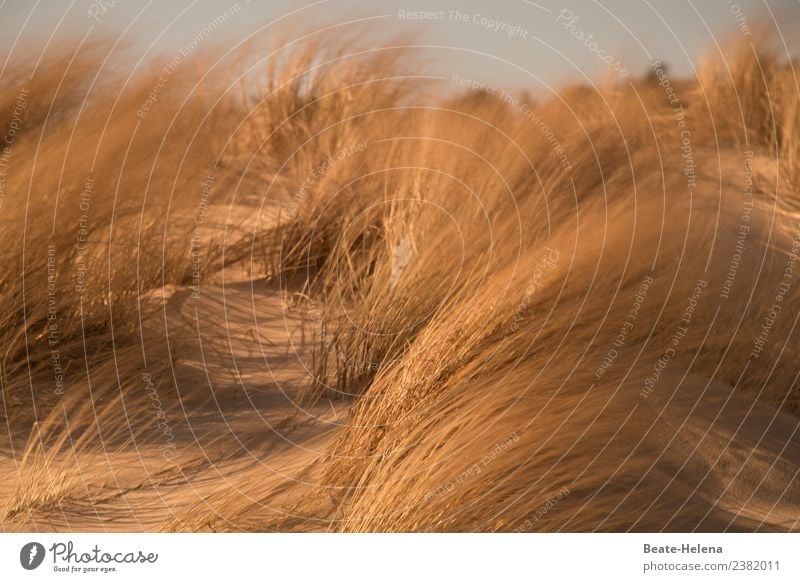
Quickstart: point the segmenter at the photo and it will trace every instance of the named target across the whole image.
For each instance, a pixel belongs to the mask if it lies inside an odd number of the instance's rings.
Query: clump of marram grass
[[[638,386],[647,380],[646,371],[676,341],[670,365],[733,384],[774,405],[796,409],[800,401],[789,376],[772,384],[773,367],[764,361],[752,362],[743,383],[738,366],[752,349],[751,337],[740,329],[756,329],[765,312],[749,313],[743,301],[751,291],[761,304],[771,301],[774,288],[752,278],[753,261],[742,267],[740,295],[720,307],[728,314],[718,319],[709,300],[687,318],[687,300],[709,283],[722,284],[740,208],[733,202],[719,206],[713,197],[693,199],[712,186],[715,157],[705,141],[715,123],[718,147],[744,155],[728,104],[707,113],[701,106],[704,96],[693,89],[684,95],[685,115],[678,119],[661,86],[641,86],[594,95],[595,108],[577,91],[575,108],[545,101],[538,110],[573,160],[569,174],[519,114],[489,100],[420,116],[406,133],[414,139],[393,139],[390,156],[368,156],[369,179],[360,179],[357,193],[329,195],[314,208],[311,228],[293,222],[283,226],[283,232],[325,233],[319,241],[309,238],[298,254],[315,257],[312,286],[336,335],[320,343],[329,366],[319,368],[318,381],[331,391],[360,395],[328,463],[325,482],[342,497],[336,527],[342,530],[508,530],[521,525],[560,487],[572,491],[568,504],[538,520],[537,529],[586,529],[723,527],[730,517],[703,498],[687,501],[647,469],[653,461],[645,452],[659,445],[644,438]],[[598,364],[613,346],[629,302],[645,277],[658,281],[616,361],[612,374],[597,375]],[[490,444],[511,434],[519,434],[519,445],[451,495],[429,495],[449,482]],[[751,243],[778,264],[791,248],[790,233],[782,232],[777,247],[768,246],[769,203],[758,201],[753,216]],[[414,255],[399,278],[392,278],[392,244],[412,232]],[[530,282],[541,260],[556,248],[559,261],[550,277]],[[770,155],[774,141],[762,134],[751,146],[758,156]],[[395,221],[400,199],[411,208],[423,204],[443,212],[408,212]],[[711,239],[705,217],[719,213],[719,240]],[[733,184],[745,184],[744,164],[726,169]],[[684,127],[703,140],[686,153]],[[755,190],[772,199],[769,183],[755,176]],[[677,334],[674,322],[691,321],[691,335]],[[645,515],[634,499],[657,499]],[[783,320],[776,335],[789,339],[791,322]],[[387,159],[408,171],[380,171]],[[766,99],[769,84],[747,88]],[[797,160],[788,151],[781,163],[797,168]],[[313,516],[313,504],[302,509]]]

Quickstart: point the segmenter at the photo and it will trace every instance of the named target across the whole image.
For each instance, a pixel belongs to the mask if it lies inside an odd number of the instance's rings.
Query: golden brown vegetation
[[[434,99],[443,82],[414,73],[402,48],[371,49],[329,38],[268,51],[256,45],[217,60],[201,58],[170,71],[155,103],[141,111],[161,72],[122,74],[124,67],[96,58],[109,47],[59,48],[58,55],[4,71],[1,112],[10,128],[22,94],[25,105],[10,150],[0,213],[0,279],[3,413],[1,522],[6,529],[264,529],[370,531],[518,531],[792,529],[798,528],[796,319],[798,214],[798,72],[765,48],[740,50],[707,64],[696,82],[673,78],[659,69],[633,83],[574,87],[517,100],[477,93]],[[222,224],[202,245],[203,292],[238,266],[247,271],[254,311],[280,295],[285,311],[278,319],[300,318],[314,350],[290,346],[312,369],[293,384],[292,400],[309,410],[341,407],[313,458],[292,455],[301,421],[284,406],[285,423],[264,424],[246,447],[227,433],[197,436],[211,387],[175,369],[190,359],[197,341],[170,324],[170,300],[152,299],[165,289],[188,290],[193,283],[194,220],[207,203],[204,180],[210,180]],[[160,458],[158,420],[173,418],[178,460]],[[228,314],[203,340],[235,351]],[[142,377],[157,380],[161,417],[156,417]],[[263,445],[278,434],[294,446],[283,449]],[[244,233],[230,224],[244,207]],[[768,337],[756,344],[768,320]]]

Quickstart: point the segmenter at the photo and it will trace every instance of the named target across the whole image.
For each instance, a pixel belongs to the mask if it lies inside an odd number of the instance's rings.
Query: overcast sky
[[[673,73],[691,75],[698,58],[725,42],[750,42],[759,22],[777,22],[793,52],[797,47],[800,0],[602,0],[322,0],[316,1],[260,0],[0,0],[0,36],[5,58],[14,46],[14,54],[66,39],[100,38],[120,39],[145,59],[167,59],[216,19],[227,14],[213,32],[203,36],[203,45],[233,44],[255,33],[281,35],[323,24],[342,24],[346,30],[352,21],[363,20],[381,37],[410,32],[437,73],[450,76],[458,74],[490,83],[534,87],[541,82],[556,84],[583,75],[595,81],[624,70],[639,75],[654,58],[669,63]],[[423,21],[415,14],[418,10],[428,12]]]

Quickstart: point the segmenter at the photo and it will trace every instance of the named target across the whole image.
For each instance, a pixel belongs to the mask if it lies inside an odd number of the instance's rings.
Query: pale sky
[[[49,41],[104,37],[122,40],[137,59],[166,59],[226,11],[231,15],[202,40],[204,46],[219,44],[231,46],[253,34],[284,35],[318,25],[340,25],[345,30],[360,19],[375,32],[376,40],[408,33],[434,72],[451,77],[456,74],[489,83],[537,90],[538,79],[551,85],[581,77],[598,80],[609,74],[609,60],[637,75],[645,71],[654,58],[668,63],[674,74],[691,75],[698,58],[726,42],[751,42],[747,30],[754,31],[763,22],[777,23],[793,55],[799,50],[800,0],[426,0],[294,0],[138,0],[0,0],[0,39],[4,60],[12,46],[17,57],[20,51],[40,50]],[[407,15],[416,11],[432,12],[424,23]]]

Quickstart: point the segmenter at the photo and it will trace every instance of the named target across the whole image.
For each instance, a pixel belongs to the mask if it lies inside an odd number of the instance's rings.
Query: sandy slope
[[[0,525],[0,530],[75,530],[243,529],[286,520],[286,510],[315,483],[314,463],[324,452],[345,417],[341,405],[326,400],[310,406],[297,400],[302,387],[307,383],[312,325],[301,316],[299,308],[289,308],[280,290],[253,276],[242,266],[215,275],[196,288],[166,288],[143,298],[164,306],[142,324],[146,335],[168,334],[174,362],[173,371],[177,395],[164,386],[157,387],[159,401],[174,439],[144,438],[144,444],[129,443],[127,447],[95,447],[34,464],[38,468],[19,475],[11,455],[0,459],[2,473],[16,476],[0,483],[0,515],[10,508],[10,515]],[[253,223],[253,208],[234,208],[243,225],[225,234],[240,239],[246,231],[246,219]],[[57,482],[59,487],[36,499],[37,482]],[[217,224],[228,224],[225,207],[216,209]],[[21,501],[36,498],[35,510],[19,509]],[[222,505],[226,519],[215,517]],[[220,235],[219,227],[206,231]],[[4,506],[15,501],[17,509]],[[241,520],[228,517],[241,514]]]
[[[726,525],[724,516],[714,516],[717,524],[714,528],[709,515],[705,525],[713,529],[726,528],[736,519],[738,528],[748,523],[747,529],[796,529],[800,523],[800,423],[796,417],[757,402],[751,397],[724,384],[675,370],[665,376],[660,390],[647,399],[641,422],[646,423],[648,436],[661,445],[651,467],[663,478],[665,488],[681,488],[684,492],[683,499],[693,497],[710,503],[730,517]]]
[[[301,317],[285,309],[281,293],[259,281],[204,287],[195,299],[191,289],[179,289],[165,303],[170,336],[182,339],[174,368],[180,395],[180,409],[167,412],[177,446],[166,457],[155,443],[115,454],[84,452],[62,462],[71,468],[64,473],[64,486],[75,490],[57,509],[44,505],[26,519],[22,514],[2,524],[3,529],[155,530],[162,529],[238,529],[284,517],[284,507],[314,480],[309,465],[323,454],[343,416],[328,400],[313,406],[302,406],[296,398],[306,376],[309,344],[302,337],[309,332]],[[237,514],[230,505],[240,506],[242,522],[211,519],[218,504],[226,505],[225,515]],[[195,521],[198,514],[204,515],[201,524]],[[82,491],[88,498],[78,502]],[[12,459],[2,461],[9,467]]]

